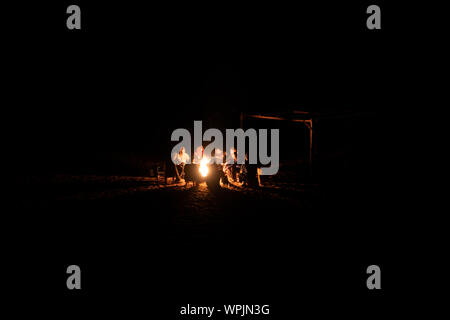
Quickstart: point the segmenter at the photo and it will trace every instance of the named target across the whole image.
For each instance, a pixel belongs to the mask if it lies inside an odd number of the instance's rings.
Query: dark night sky
[[[27,20],[27,24],[17,24],[25,36],[15,39],[12,53],[18,60],[9,76],[14,106],[6,111],[14,127],[12,134],[16,150],[30,154],[38,153],[42,156],[67,151],[84,152],[117,150],[132,151],[146,151],[165,144],[173,128],[191,125],[193,120],[205,120],[213,114],[228,114],[241,110],[282,110],[295,109],[315,111],[330,110],[383,111],[390,107],[385,102],[396,81],[396,71],[402,72],[401,53],[395,50],[396,34],[385,32],[391,25],[389,13],[383,16],[384,30],[371,34],[365,27],[365,5],[337,4],[294,5],[285,3],[258,4],[148,4],[144,6],[122,6],[120,2],[78,2],[82,8],[83,31],[76,33],[65,29],[65,3],[50,7],[29,7],[38,10],[48,9],[44,20],[36,17],[33,10],[21,11],[20,21]],[[28,28],[37,23],[39,28]]]

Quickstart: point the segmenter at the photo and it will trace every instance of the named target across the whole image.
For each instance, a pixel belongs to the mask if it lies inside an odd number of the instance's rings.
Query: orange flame
[[[201,159],[199,170],[200,174],[204,177],[206,177],[206,174],[207,176],[209,170],[207,165],[208,161],[205,157]]]

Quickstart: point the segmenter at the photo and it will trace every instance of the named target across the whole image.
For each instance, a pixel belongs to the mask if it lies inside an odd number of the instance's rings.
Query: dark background
[[[261,5],[257,4],[158,4],[152,5],[111,3],[99,4],[83,3],[82,31],[70,32],[65,27],[65,3],[27,6],[23,8],[16,25],[24,31],[14,38],[14,71],[10,74],[15,106],[7,109],[8,118],[14,120],[13,133],[15,149],[27,163],[22,167],[34,170],[51,170],[85,154],[93,155],[103,152],[130,152],[153,153],[164,150],[167,138],[175,127],[191,127],[194,119],[207,119],[214,113],[228,114],[242,110],[261,111],[276,111],[297,109],[311,111],[375,111],[383,117],[393,108],[385,102],[385,97],[399,85],[395,77],[401,76],[403,57],[398,50],[398,37],[403,31],[394,28],[392,16],[397,12],[391,7],[383,13],[383,29],[371,33],[365,26],[365,4],[297,4],[287,3]],[[29,156],[36,160],[30,163]]]
[[[372,3],[324,2],[174,3],[76,1],[82,12],[82,30],[67,30],[65,9],[71,2],[14,5],[8,33],[6,99],[3,112],[7,136],[5,156],[13,176],[50,175],[57,173],[102,173],[118,157],[144,157],[157,160],[166,155],[171,131],[179,127],[192,127],[194,119],[224,127],[235,127],[240,111],[271,111],[300,110],[329,113],[347,111],[371,114],[363,120],[332,122],[322,132],[329,155],[342,153],[346,165],[335,169],[324,168],[328,178],[320,182],[326,185],[323,203],[312,216],[298,218],[297,225],[285,226],[279,221],[264,220],[256,232],[248,220],[229,233],[227,240],[211,237],[198,241],[187,231],[171,239],[162,236],[157,223],[145,225],[146,219],[122,220],[121,213],[126,212],[128,203],[122,203],[115,209],[110,206],[31,208],[12,210],[12,219],[15,246],[9,246],[13,258],[10,264],[18,297],[30,296],[33,308],[58,315],[75,315],[120,313],[124,315],[146,314],[173,320],[180,304],[271,303],[274,318],[281,319],[307,312],[363,318],[379,315],[397,303],[407,280],[400,261],[407,252],[401,233],[406,220],[395,204],[399,195],[391,195],[396,181],[396,143],[392,128],[392,115],[404,107],[400,95],[414,81],[410,78],[412,58],[404,45],[412,31],[396,20],[406,8],[378,1],[382,11],[382,30],[367,30],[365,9]],[[81,265],[85,287],[80,293],[65,290],[65,267],[72,263]],[[367,291],[365,268],[372,263],[382,268],[382,291]],[[35,285],[30,289],[26,280],[27,268],[35,263]],[[161,211],[161,207],[152,208],[148,201],[133,203],[133,209]],[[300,144],[298,136],[283,136],[282,145]],[[305,155],[282,151],[282,161]],[[113,249],[98,249],[101,241],[109,241]],[[273,209],[285,213],[290,210],[287,205]],[[149,247],[138,242],[144,238],[152,243]],[[286,126],[274,122],[271,127]],[[149,233],[145,238],[135,233]]]

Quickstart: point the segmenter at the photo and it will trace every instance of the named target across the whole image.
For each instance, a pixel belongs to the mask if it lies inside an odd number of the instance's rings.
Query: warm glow
[[[199,170],[201,175],[205,178],[208,173],[208,167],[207,165],[208,161],[205,157],[201,159],[200,166]]]

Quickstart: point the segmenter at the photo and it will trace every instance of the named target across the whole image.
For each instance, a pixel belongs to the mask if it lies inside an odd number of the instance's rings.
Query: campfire
[[[254,167],[247,166],[247,164],[234,164],[237,159],[235,148],[230,148],[230,158],[225,161],[226,153],[219,149],[215,148],[211,152],[207,151],[205,154],[203,147],[199,146],[194,152],[193,163],[184,164],[183,169],[184,174],[182,174],[186,183],[192,182],[194,184],[206,182],[209,189],[213,190],[222,187],[227,187],[231,184],[240,187],[246,185],[250,185],[248,174],[249,168],[253,170],[252,176],[258,180],[257,184],[259,185],[259,174]],[[175,153],[175,159],[179,154],[180,153]]]
[[[202,177],[206,177],[208,173],[209,169],[208,168],[208,159],[205,157],[203,157],[200,163],[199,170],[200,173]]]

